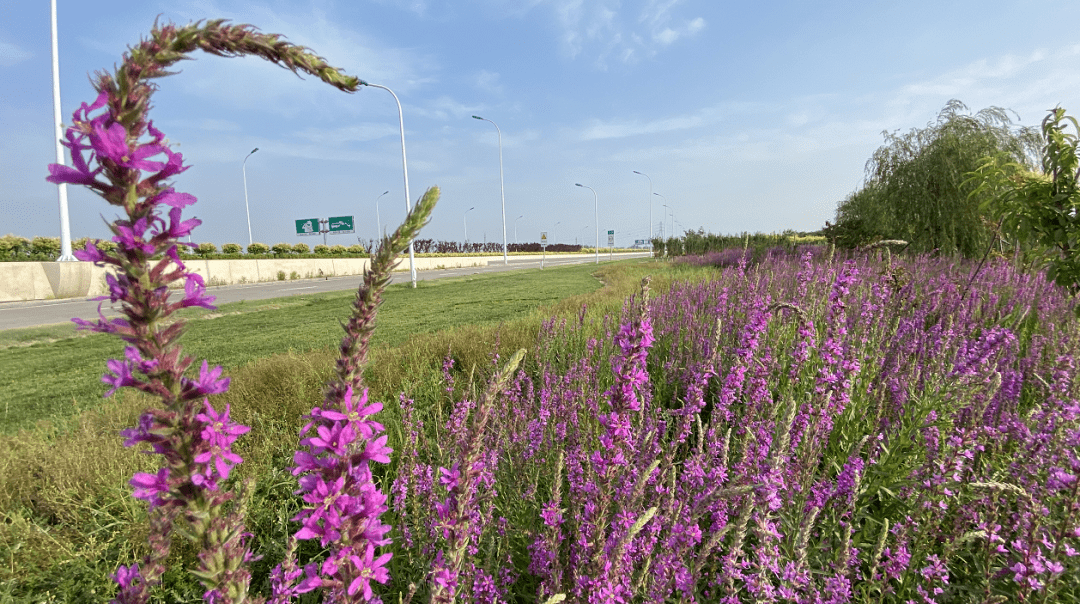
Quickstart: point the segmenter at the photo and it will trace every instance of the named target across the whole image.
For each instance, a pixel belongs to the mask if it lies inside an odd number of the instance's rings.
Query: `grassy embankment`
[[[0,332],[0,400],[0,561],[0,601],[50,601],[48,595],[111,592],[109,574],[145,540],[145,508],[130,497],[127,482],[133,472],[149,470],[152,459],[122,447],[118,431],[133,424],[147,401],[131,391],[103,400],[105,385],[99,381],[107,359],[122,355],[122,343],[115,337],[79,332],[67,325]],[[464,372],[489,364],[492,353],[534,346],[541,321],[554,316],[576,316],[584,305],[592,317],[617,310],[644,274],[662,266],[646,261],[629,261],[598,268],[587,265],[422,282],[414,292],[403,285],[389,286],[379,315],[368,379],[374,400],[393,401],[400,391],[437,387],[442,359],[450,352]],[[330,374],[341,334],[340,324],[356,292],[348,291],[263,301],[227,304],[214,311],[191,311],[184,343],[186,354],[224,366],[232,381],[230,391],[215,398],[215,406],[231,404],[234,418],[253,427],[238,451],[247,460],[234,475],[255,478],[260,490],[253,505],[252,524],[285,523],[289,511],[265,503],[273,484],[291,479],[284,471],[295,448],[302,415],[321,400],[321,387]],[[191,555],[178,546],[176,556]]]

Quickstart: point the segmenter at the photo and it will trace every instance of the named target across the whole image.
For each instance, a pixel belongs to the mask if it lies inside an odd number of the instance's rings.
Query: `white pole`
[[[59,80],[57,13],[56,0],[51,0],[51,36],[52,58],[52,74],[56,160],[58,164],[65,165],[64,146],[60,143],[63,138],[63,130],[61,120],[61,106]],[[72,253],[72,249],[66,183],[58,183],[58,195],[61,235],[61,251],[58,261],[77,261]]]
[[[651,241],[653,235],[653,226],[652,222],[653,218],[652,211],[652,186],[651,177],[641,172],[635,170],[634,173],[644,176],[649,180],[650,190],[649,201],[650,199],[649,220],[649,236]]]
[[[474,115],[473,118],[491,123],[496,127],[498,135],[500,167],[500,188],[501,194],[502,216],[503,251],[504,259],[504,265],[508,264],[507,251],[506,224],[505,199],[503,169],[503,161],[501,139],[501,129],[491,120]]]
[[[361,81],[362,85],[379,88],[383,89],[391,93],[398,107],[400,133],[402,152],[403,172],[405,195],[405,200],[407,213],[411,213],[411,207],[408,178],[406,153],[402,106],[396,94],[390,89],[384,86]],[[409,246],[410,270],[412,287],[416,289],[417,276],[414,255],[414,248],[413,241],[410,239]]]
[[[246,177],[246,161],[251,155],[259,150],[256,146],[245,158],[242,163],[242,167],[245,202],[245,207],[247,218],[247,224],[249,236],[249,246],[253,243],[248,196],[248,191]]]
[[[577,186],[590,189],[594,195],[594,218],[596,222],[596,238],[595,261],[597,265],[599,261],[599,243],[598,208],[598,197],[596,191],[590,187],[583,185],[579,183],[575,183]]]
[[[523,218],[523,214],[515,219],[514,225],[515,233],[515,244],[519,244],[517,229],[517,221]]]

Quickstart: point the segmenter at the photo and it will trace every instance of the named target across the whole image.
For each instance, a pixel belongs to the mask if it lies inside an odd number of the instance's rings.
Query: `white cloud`
[[[245,5],[243,15],[229,10],[216,0],[191,0],[174,10],[182,19],[196,20],[210,13],[239,22],[258,23],[262,32],[289,32],[288,41],[308,48],[326,59],[329,64],[364,80],[388,86],[402,97],[432,81],[435,68],[435,60],[411,49],[390,46],[375,38],[341,26],[333,17],[316,5],[298,6],[291,4]],[[304,75],[305,83],[267,62],[251,58],[240,60],[221,60],[206,56],[197,56],[198,61],[180,65],[186,73],[184,92],[225,105],[247,109],[258,108],[289,116],[316,111],[328,113],[359,112],[366,106],[383,106],[382,91],[361,91],[353,99],[326,86],[313,84],[311,76]],[[396,113],[393,103],[388,102],[384,110]]]
[[[483,92],[498,95],[502,95],[504,90],[502,85],[499,83],[500,79],[500,73],[492,72],[486,70],[482,70],[475,76],[475,84],[476,88]]]
[[[5,67],[13,66],[32,57],[33,54],[20,48],[14,44],[0,40],[0,66]]]
[[[441,120],[467,118],[484,110],[487,105],[481,104],[465,104],[446,96],[442,96],[424,105],[410,107],[409,112],[428,118]]]
[[[686,20],[680,25],[673,24],[673,11],[682,0],[648,0],[634,4],[644,4],[638,11],[625,6],[622,0],[534,0],[529,7],[544,7],[551,11],[559,30],[558,40],[564,54],[572,59],[587,55],[599,69],[606,69],[609,60],[625,63],[633,63],[644,57],[653,56],[663,48],[671,45],[681,38],[694,35],[705,27],[705,20],[700,17]]]

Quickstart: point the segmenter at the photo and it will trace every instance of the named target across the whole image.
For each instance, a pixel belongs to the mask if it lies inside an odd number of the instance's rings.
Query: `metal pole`
[[[515,244],[519,243],[518,239],[517,228],[517,221],[523,218],[523,214],[515,219],[514,225],[515,233]]]
[[[381,85],[360,81],[362,85],[383,89],[391,93],[397,105],[399,114],[399,122],[402,153],[403,171],[405,198],[407,213],[411,213],[411,207],[408,178],[405,140],[402,108],[399,100],[396,94],[389,88]],[[412,287],[416,288],[417,278],[414,255],[414,248],[413,241],[410,239],[409,246],[410,270]]]
[[[245,206],[249,238],[249,246],[253,243],[248,196],[248,191],[246,177],[246,161],[251,155],[259,150],[256,146],[245,158],[242,163],[243,182],[244,186]]]
[[[595,261],[597,265],[599,261],[599,256],[598,252],[599,248],[599,237],[598,214],[598,197],[596,191],[590,187],[583,185],[579,183],[575,183],[577,186],[590,189],[594,194],[594,215],[596,223],[596,238]]]
[[[504,264],[508,264],[507,250],[506,227],[505,197],[504,188],[503,165],[503,161],[501,139],[501,129],[491,120],[478,116],[473,115],[473,118],[491,123],[496,127],[498,135],[499,147],[500,171],[500,184],[502,211],[503,248]]]
[[[377,235],[376,239],[380,239],[382,236],[381,224],[381,220],[379,212],[378,200],[384,195],[388,194],[388,190],[383,192],[385,193],[378,195],[375,201],[377,216]]]
[[[61,165],[65,165],[64,146],[60,143],[63,138],[63,131],[61,119],[61,107],[59,79],[58,37],[56,0],[51,0],[51,38],[54,121],[56,153],[56,162]],[[72,249],[66,183],[58,183],[58,197],[61,238],[61,251],[58,261],[77,261],[72,253]]]
[[[649,180],[650,190],[649,201],[650,199],[649,220],[649,235],[651,240],[653,236],[653,226],[652,222],[653,218],[652,211],[652,186],[651,177],[641,172],[635,170],[634,173],[644,176]]]

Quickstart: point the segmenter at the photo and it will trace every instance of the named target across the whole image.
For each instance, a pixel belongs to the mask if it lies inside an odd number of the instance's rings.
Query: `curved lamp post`
[[[465,240],[465,244],[468,245],[467,228],[467,213],[476,207],[470,207],[463,215],[464,232]]]
[[[561,225],[561,221],[558,221],[553,225],[552,230],[552,235],[551,239],[554,244],[556,242],[555,233],[555,227],[557,227],[560,223]]]
[[[650,195],[649,197],[650,201],[649,218],[649,236],[651,241],[653,234],[653,226],[652,221],[653,217],[652,212],[652,186],[651,177],[641,172],[635,170],[633,173],[641,175],[646,177],[649,181],[650,191]]]
[[[599,261],[599,237],[598,214],[598,197],[596,191],[590,187],[575,182],[576,186],[590,189],[594,195],[594,215],[596,223],[596,237],[595,260],[597,265]]]
[[[653,193],[653,195],[661,197],[664,201],[663,207],[665,207],[665,214],[663,222],[666,222],[667,216],[667,210],[671,210],[670,209],[666,202],[666,197],[659,193]],[[673,236],[673,224],[672,226],[672,232],[667,236],[669,237]]]
[[[245,158],[242,163],[242,168],[244,188],[245,203],[245,207],[249,237],[249,247],[253,242],[248,197],[248,193],[246,177],[246,161],[250,156],[259,150],[256,146]]]
[[[379,210],[378,201],[383,195],[388,194],[388,190],[376,197],[375,203],[377,216],[377,235],[376,239],[382,238],[381,221]]]
[[[517,228],[517,221],[524,217],[523,214],[515,219],[514,225],[515,239],[515,244],[519,243],[518,239]]]
[[[405,201],[407,214],[411,212],[411,207],[408,178],[403,116],[402,108],[399,100],[397,96],[390,88],[380,85],[367,82],[361,80],[360,85],[378,88],[388,91],[393,97],[397,106],[399,114],[399,125],[401,142],[404,186]],[[410,239],[409,247],[410,270],[412,287],[416,289],[417,276],[414,255],[414,248],[413,241]]]
[[[503,245],[504,265],[508,264],[507,251],[506,229],[505,226],[506,222],[505,201],[504,186],[502,149],[501,140],[501,131],[495,122],[479,116],[473,115],[474,119],[490,122],[496,127],[498,133],[500,168],[500,183],[502,210],[502,223]]]

